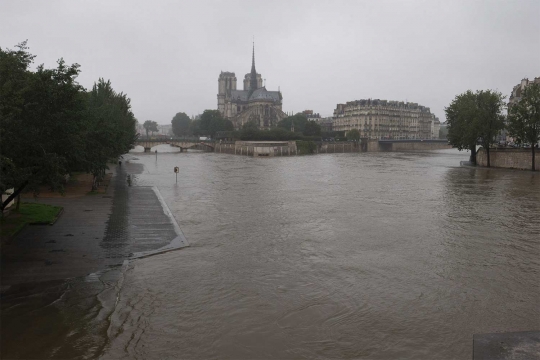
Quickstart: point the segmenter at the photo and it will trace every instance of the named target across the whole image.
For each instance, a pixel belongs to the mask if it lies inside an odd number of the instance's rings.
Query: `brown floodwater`
[[[540,329],[540,173],[459,167],[460,160],[467,160],[467,154],[450,149],[432,152],[341,154],[265,159],[216,154],[182,153],[137,156],[146,169],[137,179],[138,186],[157,185],[190,243],[189,248],[132,262],[127,270],[108,333],[108,342],[102,354],[103,359],[212,358],[256,359],[318,358],[415,359],[471,359],[474,333],[517,331]],[[181,167],[177,185],[172,167]]]
[[[459,167],[469,156],[456,150],[401,153],[334,154],[283,158],[257,158],[196,152],[177,153],[178,149],[160,145],[157,161],[155,154],[131,153],[146,170],[135,178],[135,186],[157,186],[189,242],[191,247],[142,259],[83,278],[19,287],[2,298],[2,340],[4,356],[21,358],[184,359],[284,359],[321,358],[344,359],[471,359],[473,333],[540,330],[540,172]],[[180,167],[177,185],[173,167]]]

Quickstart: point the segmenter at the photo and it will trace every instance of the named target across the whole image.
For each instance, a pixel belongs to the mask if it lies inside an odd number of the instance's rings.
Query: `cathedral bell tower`
[[[227,116],[225,102],[226,96],[227,98],[227,93],[230,93],[230,90],[236,90],[237,83],[237,79],[234,72],[225,72],[221,71],[218,81],[218,93],[217,97],[218,101],[218,109],[223,116]]]

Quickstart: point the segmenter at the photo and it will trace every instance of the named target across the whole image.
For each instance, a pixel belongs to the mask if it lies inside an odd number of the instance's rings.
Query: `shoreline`
[[[131,260],[190,246],[157,187],[146,187],[128,186],[125,180],[126,173],[137,175],[144,171],[143,165],[129,161],[137,158],[129,155],[122,165],[111,168],[109,185],[104,193],[95,195],[72,194],[64,197],[58,196],[45,196],[36,198],[35,202],[63,207],[63,213],[52,226],[26,226],[16,235],[2,244],[2,268],[0,292],[8,290],[10,286],[28,283],[36,283],[55,280],[65,280],[88,275],[121,264],[124,259]],[[158,235],[158,240],[150,240],[136,231],[137,228],[144,228]],[[155,225],[156,219],[170,225],[158,229]],[[128,234],[131,228],[135,230],[134,234]]]
[[[46,358],[59,356],[63,358],[102,357],[108,345],[111,317],[117,311],[118,299],[126,274],[135,260],[176,250],[190,246],[157,187],[145,187],[129,186],[125,180],[127,174],[141,174],[144,170],[143,164],[129,162],[135,157],[130,156],[121,166],[114,167],[110,185],[102,196],[88,195],[76,197],[61,197],[37,198],[38,202],[53,204],[61,203],[65,211],[55,225],[44,227],[26,227],[6,245],[2,247],[2,266],[0,293],[1,299],[1,358]],[[54,331],[42,333],[47,324],[54,324]],[[33,339],[29,346],[24,339]]]

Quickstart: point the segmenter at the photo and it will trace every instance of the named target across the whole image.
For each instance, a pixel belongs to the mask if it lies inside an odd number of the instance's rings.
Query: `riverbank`
[[[63,214],[53,226],[32,226],[24,229],[12,239],[5,239],[2,245],[1,281],[3,290],[14,284],[58,280],[81,276],[109,267],[122,264],[123,260],[186,246],[187,242],[156,187],[130,187],[125,180],[127,174],[131,174],[136,183],[136,176],[144,170],[142,165],[127,161],[121,166],[111,167],[107,179],[111,184],[101,191],[89,192],[91,180],[85,182],[84,177],[68,187],[65,196],[55,193],[45,192],[33,200],[36,204],[44,204],[64,208]]]
[[[532,160],[532,152],[530,148],[526,149],[504,148],[492,148],[490,151],[490,166],[496,168],[516,169],[525,170],[531,170]],[[484,148],[480,148],[477,153],[477,165],[483,167],[487,167],[487,153]],[[536,149],[535,166],[536,171],[540,171],[540,155],[538,149]]]
[[[283,157],[300,155],[315,154],[351,153],[370,152],[395,152],[443,150],[452,148],[446,140],[378,140],[362,139],[358,142],[349,141],[345,142],[337,142],[293,141],[239,141],[223,143],[214,143],[213,148],[215,153],[220,153],[249,156],[258,157]]]
[[[81,181],[79,191],[68,192],[65,197],[44,193],[34,201],[39,204],[47,204],[64,207],[64,213],[53,226],[30,226],[23,229],[19,234],[1,247],[1,335],[0,358],[73,358],[93,354],[98,356],[107,342],[108,318],[115,308],[117,295],[120,290],[128,262],[140,258],[185,247],[189,245],[157,188],[149,186],[128,186],[126,178],[129,173],[135,185],[139,174],[144,170],[144,166],[127,160],[120,166],[110,167],[110,184],[103,193],[88,194],[88,189]]]

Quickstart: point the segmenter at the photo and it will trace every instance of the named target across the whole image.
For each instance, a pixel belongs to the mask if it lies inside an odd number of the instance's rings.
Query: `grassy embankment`
[[[20,206],[19,213],[12,210],[10,214],[1,218],[0,221],[0,233],[2,237],[12,237],[28,224],[40,224],[45,225],[52,224],[60,214],[62,207],[35,203],[21,203]]]

